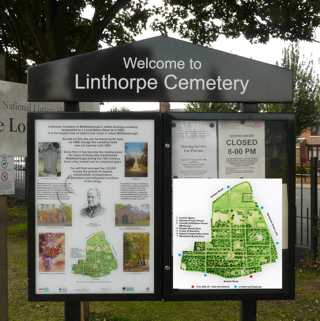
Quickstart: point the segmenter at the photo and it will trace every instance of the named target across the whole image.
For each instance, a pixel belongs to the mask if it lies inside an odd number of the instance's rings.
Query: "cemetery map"
[[[254,200],[251,183],[244,181],[239,184],[235,185],[227,190],[219,197],[212,202],[211,233],[211,241],[207,242],[194,242],[193,251],[183,251],[181,261],[181,268],[186,271],[203,272],[220,276],[227,279],[236,278],[253,274],[262,271],[262,267],[267,264],[275,262],[278,257],[275,244],[273,240],[259,204]]]
[[[110,246],[106,240],[104,232],[101,231],[96,233],[87,240],[86,247],[86,258],[83,260],[79,260],[78,263],[73,265],[72,269],[74,274],[79,274],[86,275],[92,277],[102,277],[108,275],[109,273],[117,268],[117,262],[113,254]]]

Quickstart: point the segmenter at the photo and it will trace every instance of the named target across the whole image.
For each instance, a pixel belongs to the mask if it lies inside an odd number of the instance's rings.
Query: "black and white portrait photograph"
[[[86,195],[86,199],[87,203],[85,207],[81,209],[80,213],[82,217],[94,218],[102,215],[105,214],[105,209],[101,204],[101,191],[97,188],[90,188],[89,190],[88,188]]]

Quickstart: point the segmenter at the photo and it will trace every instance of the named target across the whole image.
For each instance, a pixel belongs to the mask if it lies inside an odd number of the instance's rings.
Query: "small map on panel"
[[[207,242],[198,241],[194,243],[193,251],[183,251],[181,261],[181,269],[186,271],[203,272],[220,276],[226,278],[235,278],[243,276],[247,276],[262,271],[263,265],[275,262],[278,257],[276,247],[259,205],[254,199],[252,187],[248,181],[244,181],[229,188],[219,197],[212,202],[211,233],[211,241]]]
[[[87,240],[86,245],[86,258],[83,260],[79,260],[78,263],[72,266],[72,272],[76,274],[86,275],[92,277],[102,277],[108,275],[113,270],[117,269],[117,262],[110,246],[105,237],[105,232],[101,231],[94,234]]]

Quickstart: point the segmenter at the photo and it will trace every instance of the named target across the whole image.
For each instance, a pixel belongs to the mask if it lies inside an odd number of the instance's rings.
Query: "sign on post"
[[[10,195],[15,194],[15,178],[14,161],[14,157],[5,154],[1,154],[0,157],[0,195]]]
[[[30,209],[29,254],[30,298],[37,300],[153,299],[182,300],[222,299],[245,300],[244,309],[255,314],[255,302],[259,299],[289,299],[294,297],[294,236],[295,232],[294,119],[293,115],[183,113],[167,115],[127,114],[46,115],[32,114],[29,120],[29,163],[31,170],[29,199],[32,205]],[[32,67],[28,72],[28,101],[74,102],[87,101],[234,102],[238,103],[279,102],[293,102],[292,71],[167,37],[155,37],[130,44],[58,60]],[[69,312],[79,307],[68,302]]]
[[[36,114],[30,114],[29,123],[33,130],[29,138],[29,155],[34,155],[31,165],[31,190],[34,206],[31,210],[31,232],[29,236],[31,247],[30,274],[30,298],[35,299],[64,299],[77,296],[84,300],[92,300],[104,298],[133,299],[138,297],[146,299],[155,298],[159,293],[158,271],[160,267],[159,257],[156,253],[160,233],[156,230],[158,222],[158,176],[158,144],[156,136],[158,129],[158,115],[142,114],[135,115],[135,119],[130,119],[127,115],[111,114],[107,115],[95,114]]]

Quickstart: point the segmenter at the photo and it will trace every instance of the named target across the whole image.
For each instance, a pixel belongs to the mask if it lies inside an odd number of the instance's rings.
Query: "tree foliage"
[[[265,104],[261,105],[261,110],[269,112],[291,112],[296,114],[296,132],[298,136],[301,133],[303,129],[314,126],[319,122],[320,100],[320,89],[318,76],[316,74],[313,66],[313,62],[311,59],[307,60],[303,60],[299,51],[299,47],[295,44],[294,44],[283,50],[283,57],[281,62],[281,66],[292,70],[293,74],[294,95],[292,104]]]
[[[7,79],[21,81],[25,80],[26,59],[39,63],[89,51],[97,50],[102,41],[109,46],[131,41],[146,28],[148,22],[153,29],[165,34],[173,31],[195,43],[208,44],[216,39],[220,34],[229,37],[237,37],[242,34],[248,39],[253,41],[266,42],[271,36],[289,40],[312,40],[314,30],[320,23],[320,2],[316,0],[303,1],[297,0],[259,0],[255,1],[241,0],[221,0],[217,1],[199,0],[168,0],[158,1],[156,6],[151,6],[147,0],[31,0],[0,0],[0,53],[5,53],[7,58]],[[86,19],[82,17],[82,12],[88,4],[95,10],[92,19]]]
[[[164,33],[170,30],[179,33],[182,37],[190,39],[195,43],[206,44],[216,40],[219,35],[223,35],[234,38],[243,35],[250,40],[266,43],[271,36],[277,38],[294,41],[299,40],[312,40],[314,29],[320,25],[320,4],[318,0],[310,0],[306,1],[296,0],[257,0],[253,1],[245,0],[220,0],[216,1],[202,0],[164,0],[165,6],[161,11],[162,15],[154,22],[154,27]]]
[[[99,49],[99,40],[109,45],[113,45],[130,41],[144,29],[150,14],[146,0],[119,0],[115,1],[109,0],[72,0],[68,1],[58,0],[27,1],[23,0],[1,0],[0,5],[0,53],[5,52],[7,59],[8,77],[12,80],[23,81],[25,77],[26,60],[29,59],[35,62],[40,63],[72,55]],[[87,5],[91,5],[95,10],[91,21],[82,17],[82,12]]]
[[[294,89],[293,91],[293,103],[273,104],[258,104],[260,112],[283,112],[294,113],[296,117],[296,131],[297,137],[305,129],[319,124],[320,119],[319,115],[320,109],[320,85],[318,77],[315,72],[312,59],[304,60],[301,56],[297,44],[293,44],[283,50],[283,57],[281,63],[282,67],[289,69],[293,72],[293,82]],[[193,102],[187,105],[186,110],[194,112],[236,112],[240,109],[238,104],[206,102],[202,103]]]
[[[238,104],[234,103],[220,103],[208,102],[210,103],[204,102],[203,103],[197,102],[192,102],[186,105],[186,111],[191,112],[238,112],[240,108]]]

